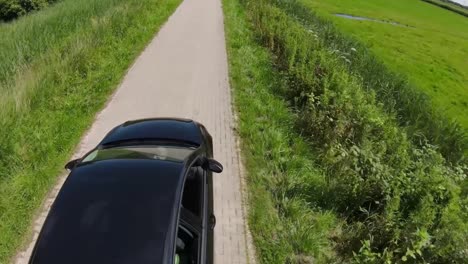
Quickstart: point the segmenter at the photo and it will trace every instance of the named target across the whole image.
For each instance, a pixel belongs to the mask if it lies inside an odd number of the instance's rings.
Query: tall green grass
[[[398,116],[379,100],[376,92],[364,86],[360,76],[355,74],[344,64],[342,55],[331,51],[321,38],[322,34],[306,26],[271,0],[242,0],[243,7],[254,30],[257,42],[270,51],[275,66],[268,77],[258,76],[261,68],[267,71],[268,65],[243,63],[243,68],[231,72],[235,89],[240,89],[249,97],[260,96],[267,86],[276,97],[275,101],[264,97],[261,104],[271,112],[264,111],[253,102],[248,105],[236,100],[240,106],[241,124],[247,126],[241,136],[251,142],[257,150],[247,148],[254,157],[262,153],[274,169],[258,169],[248,166],[253,182],[271,196],[273,207],[269,212],[278,214],[282,221],[295,223],[298,227],[309,224],[316,227],[310,220],[298,218],[299,213],[283,213],[283,201],[295,200],[296,208],[293,212],[327,212],[339,220],[325,221],[331,231],[322,233],[329,243],[315,243],[315,249],[306,246],[311,241],[318,241],[318,237],[277,237],[270,242],[265,236],[269,231],[256,226],[256,218],[252,219],[254,239],[260,248],[261,259],[267,264],[273,247],[278,244],[285,249],[291,248],[294,256],[303,255],[327,261],[367,263],[397,263],[402,262],[463,263],[467,258],[468,223],[466,187],[466,166],[448,165],[440,150],[427,142],[413,142],[406,127],[400,125]],[[268,209],[254,205],[251,215],[255,216]],[[315,253],[323,248],[328,253],[331,246],[333,253],[325,257]],[[270,110],[290,105],[288,113]],[[295,166],[317,169],[297,173]],[[271,187],[272,183],[284,183],[283,188]],[[307,143],[297,150],[301,137]],[[243,44],[235,42],[232,49],[238,49]],[[256,138],[258,133],[268,139]],[[238,61],[232,55],[229,60]],[[277,124],[285,124],[280,130]],[[294,224],[286,228],[294,230]],[[253,53],[247,48],[246,53]]]
[[[90,33],[98,34],[98,30],[105,31],[106,29],[101,18],[109,19],[112,14],[104,14],[114,10],[118,4],[123,4],[122,0],[112,0],[98,1],[82,0],[80,1],[69,1],[59,4],[48,10],[44,10],[29,17],[0,26],[0,59],[0,83],[1,91],[0,102],[2,102],[2,113],[5,114],[5,109],[17,111],[28,105],[28,93],[33,93],[38,86],[35,82],[36,76],[50,70],[46,67],[40,67],[48,64],[45,60],[60,59],[65,53],[74,52],[82,46],[93,44],[87,42],[100,40],[100,38],[91,39]],[[80,41],[76,38],[79,33],[87,37]],[[33,83],[28,83],[31,78]]]
[[[304,4],[302,0],[274,0],[274,4],[285,10],[288,14],[317,35],[321,44],[336,54],[341,58],[340,62],[353,74],[359,76],[365,89],[375,93],[376,99],[384,105],[384,110],[395,117],[399,125],[405,128],[407,133],[415,144],[428,143],[438,147],[440,151],[447,161],[456,164],[464,161],[468,152],[468,139],[465,131],[457,122],[450,119],[433,106],[430,98],[410,83],[405,77],[390,70],[363,45],[358,41],[342,33],[328,20],[320,16]]]
[[[27,233],[31,218],[67,160],[85,129],[89,127],[96,112],[101,108],[132,62],[179,4],[181,0],[84,0],[78,1],[66,0],[51,7],[9,23],[0,25],[0,224],[0,263],[7,263]]]

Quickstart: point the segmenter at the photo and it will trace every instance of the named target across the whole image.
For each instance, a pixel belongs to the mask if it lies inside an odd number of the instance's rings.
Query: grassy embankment
[[[126,70],[159,28],[179,4],[180,0],[66,0],[51,7],[9,23],[0,24],[0,225],[0,263],[7,263],[26,235],[33,214],[61,171],[64,164],[70,156],[81,135],[90,125],[96,112],[100,109],[124,75]]]
[[[249,221],[261,263],[318,263],[341,262],[374,263],[403,262],[462,262],[466,260],[467,222],[466,172],[458,165],[447,163],[436,147],[423,142],[414,143],[409,129],[399,121],[411,118],[411,113],[401,116],[379,100],[378,93],[368,89],[364,78],[349,69],[343,54],[332,50],[328,45],[334,39],[321,39],[326,35],[323,29],[334,30],[331,24],[326,29],[323,25],[312,28],[297,21],[301,11],[276,5],[276,1],[256,1],[244,0],[240,5],[238,1],[224,1],[231,81],[240,118],[240,130],[248,173],[248,184],[251,203]]]
[[[468,8],[465,8],[452,2],[437,0],[421,0],[423,1],[451,11],[464,16],[467,17],[468,17]]]
[[[382,61],[393,71],[405,76],[416,87],[431,97],[432,100],[439,110],[444,111],[451,118],[458,120],[465,130],[468,131],[468,66],[468,19],[450,11],[418,0],[395,0],[391,1],[381,0],[358,0],[354,1],[340,0],[329,0],[319,1],[301,0],[301,2],[312,10],[332,21],[342,31],[354,37],[363,43]],[[333,16],[337,13],[342,13],[395,22],[409,26],[407,27],[369,21],[359,21]]]

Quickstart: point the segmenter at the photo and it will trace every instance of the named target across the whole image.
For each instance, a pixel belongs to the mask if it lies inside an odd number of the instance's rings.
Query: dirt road
[[[214,183],[215,193],[214,201],[217,224],[215,231],[215,263],[252,263],[251,243],[246,233],[245,214],[242,202],[241,181],[241,168],[235,134],[233,133],[234,121],[231,106],[230,88],[229,88],[222,12],[220,0],[185,0],[168,21],[130,69],[123,81],[104,109],[98,114],[94,123],[79,145],[75,157],[80,156],[95,146],[110,129],[124,121],[150,117],[180,117],[191,118],[204,124],[213,136],[215,158],[222,162],[225,168],[221,175],[215,175]],[[49,208],[66,177],[62,176],[46,202],[42,213],[34,223],[34,236],[28,248],[17,256],[17,263],[26,263]]]

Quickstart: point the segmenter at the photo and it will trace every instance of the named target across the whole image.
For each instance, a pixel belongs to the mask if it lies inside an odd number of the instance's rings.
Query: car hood
[[[106,160],[79,166],[73,170],[61,190],[51,210],[38,240],[31,263],[45,263],[49,264],[58,263],[101,263],[166,263],[169,256],[173,251],[178,210],[182,186],[182,180],[183,163],[153,160]]]

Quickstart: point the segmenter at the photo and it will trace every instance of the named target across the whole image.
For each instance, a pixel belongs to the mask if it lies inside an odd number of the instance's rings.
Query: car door
[[[206,209],[207,207],[205,218],[206,219],[205,226],[205,230],[207,239],[206,248],[206,259],[208,260],[205,262],[210,264],[214,263],[213,256],[214,258],[214,230],[216,223],[216,218],[214,213],[213,200],[213,180],[211,171],[203,170],[203,172],[205,175],[205,185],[206,193],[205,191]]]
[[[203,252],[205,261],[202,263],[206,263],[210,264],[214,263],[214,230],[216,223],[216,218],[214,214],[213,199],[213,182],[212,173],[209,169],[204,169],[201,167],[197,167],[198,171],[200,175],[204,180],[204,210],[202,222],[202,229],[204,240],[204,250]]]

